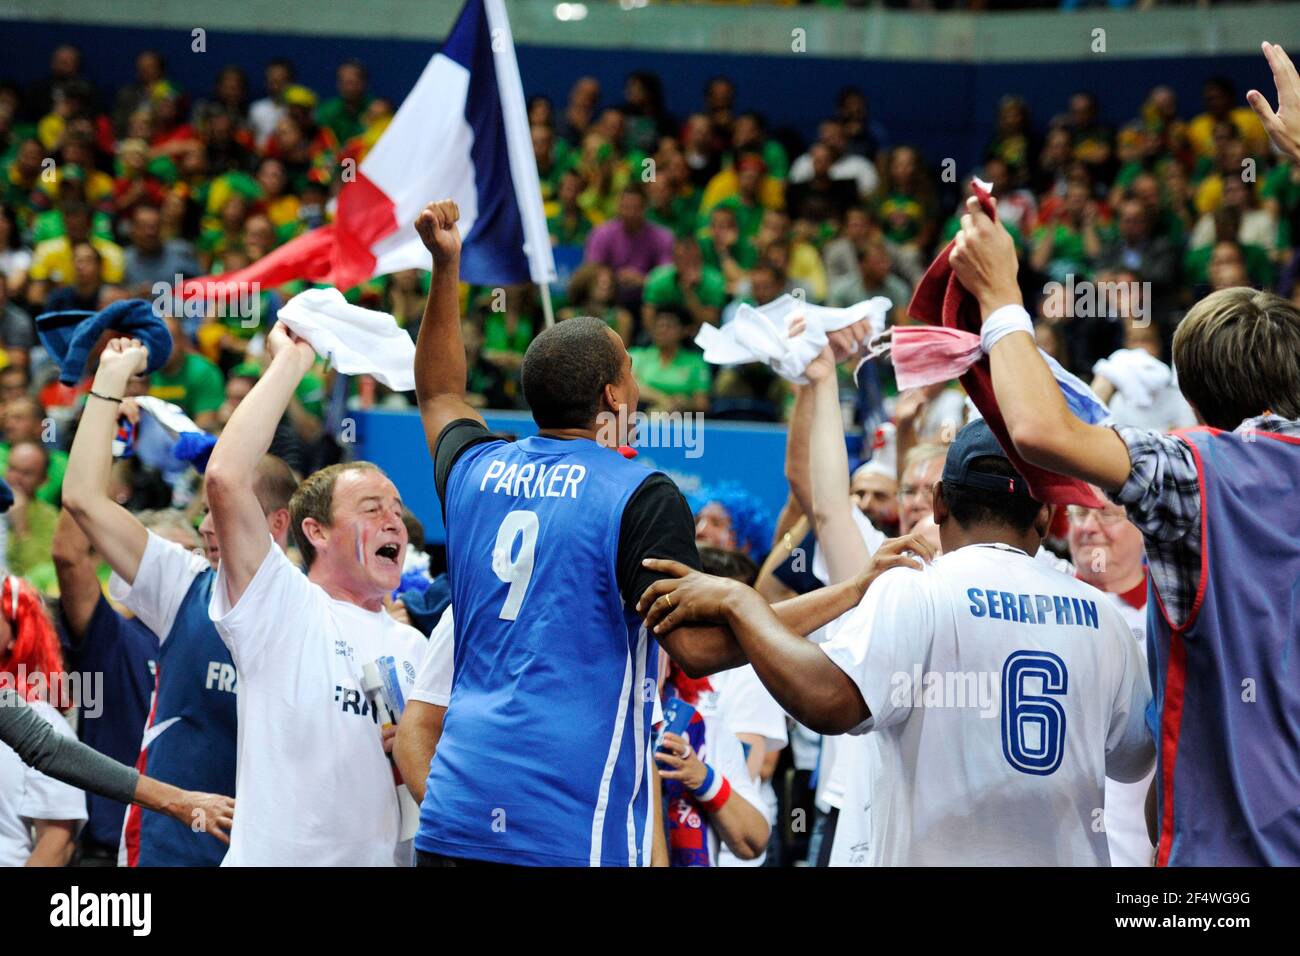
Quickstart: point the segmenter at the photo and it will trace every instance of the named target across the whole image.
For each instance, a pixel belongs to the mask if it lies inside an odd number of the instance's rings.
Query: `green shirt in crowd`
[[[668,395],[693,395],[708,391],[711,379],[709,367],[699,352],[680,348],[668,364],[663,364],[659,350],[656,346],[633,347],[629,352],[632,360],[634,374],[640,384]]]
[[[37,488],[36,498],[57,508],[61,503],[61,486],[67,468],[68,456],[66,452],[46,447],[48,462],[48,474],[46,482]],[[6,444],[0,444],[0,477],[7,469],[10,446]]]
[[[740,269],[750,269],[757,263],[757,255],[755,249],[743,236],[732,248],[731,253]],[[712,236],[706,234],[698,240],[704,263],[714,269],[721,270],[721,260],[714,243]]]
[[[189,353],[185,357],[177,374],[169,374],[160,369],[151,376],[150,395],[178,405],[191,418],[219,409],[225,399],[225,380],[218,366],[197,353]]]
[[[709,211],[700,213],[700,228],[707,227],[709,217],[713,209],[722,208],[729,208],[734,212],[738,229],[742,239],[748,240],[755,236],[759,229],[766,210],[762,205],[746,203],[740,196],[729,196],[715,204]]]
[[[39,498],[28,503],[26,510],[27,533],[19,537],[10,527],[7,543],[6,556],[10,572],[21,577],[35,578],[31,582],[43,591],[47,589],[49,571],[52,567],[52,543],[58,519],[58,509]]]
[[[643,288],[643,301],[653,306],[683,308],[685,304],[683,291],[678,282],[677,267],[671,263],[654,268],[647,276]],[[702,305],[720,308],[727,303],[726,280],[722,273],[712,266],[704,265],[701,269],[700,281],[696,291]]]
[[[532,319],[520,316],[512,333],[508,328],[505,313],[491,312],[485,316],[483,330],[484,338],[483,351],[488,352],[511,352],[522,355],[526,350],[533,337],[533,324]]]
[[[365,131],[361,119],[371,103],[372,97],[365,96],[354,111],[342,98],[336,96],[321,103],[316,112],[316,119],[318,123],[331,129],[334,133],[339,144],[343,145],[350,139]]]

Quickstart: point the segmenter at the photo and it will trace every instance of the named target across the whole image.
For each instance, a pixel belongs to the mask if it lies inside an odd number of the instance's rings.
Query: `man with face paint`
[[[301,380],[315,362],[314,350],[278,323],[268,337],[271,365],[233,414],[211,456],[206,474],[208,500],[221,559],[208,610],[237,667],[239,682],[238,813],[224,865],[390,866],[409,862],[409,847],[401,842],[401,812],[389,759],[395,727],[382,728],[362,686],[363,666],[386,658],[405,696],[409,694],[424,647],[423,635],[387,614],[382,601],[399,586],[408,538],[399,491],[379,468],[364,460],[329,466],[304,479],[290,501],[290,527],[305,564],[305,575],[272,543],[255,494],[253,472]]]
[[[145,774],[181,788],[231,796],[235,791],[237,683],[234,662],[208,617],[208,604],[220,554],[210,514],[198,528],[205,547],[202,554],[150,530],[110,495],[112,445],[125,399],[147,366],[147,350],[137,339],[112,339],[101,354],[91,390],[71,448],[62,504],[112,571],[109,596],[127,606],[160,640],[153,702],[136,766]],[[179,820],[157,814],[145,814],[136,805],[127,810],[118,859],[120,866],[217,866],[225,856],[227,845]],[[289,530],[288,502],[297,481],[286,464],[272,455],[259,455],[250,460],[247,472],[261,534],[283,548]],[[101,598],[87,626],[95,631],[114,628],[116,612]]]

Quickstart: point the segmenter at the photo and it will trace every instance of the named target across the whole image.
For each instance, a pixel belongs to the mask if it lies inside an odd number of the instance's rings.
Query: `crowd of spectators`
[[[1136,338],[1163,357],[1181,312],[1208,290],[1243,284],[1295,296],[1300,172],[1271,154],[1263,130],[1228,79],[1207,78],[1199,106],[1179,102],[1170,87],[1154,87],[1136,118],[1110,118],[1096,95],[1080,90],[1056,117],[1033,117],[1020,95],[1004,96],[979,167],[962,171],[891,136],[860,89],[840,89],[809,143],[789,129],[772,129],[728,77],[709,80],[698,103],[667,104],[658,75],[635,71],[614,95],[591,76],[577,79],[563,104],[534,96],[527,109],[549,228],[564,282],[553,290],[558,316],[601,316],[630,347],[647,409],[706,412],[712,416],[777,421],[789,414],[790,390],[761,368],[711,370],[692,341],[702,323],[725,324],[742,304],[763,305],[787,293],[836,307],[887,295],[899,322],[924,267],[958,227],[956,207],[971,173],[992,183],[1000,214],[1018,240],[1027,301],[1038,303],[1041,345],[1076,374]],[[326,220],[349,162],[360,162],[391,120],[395,103],[370,91],[364,64],[351,60],[337,67],[335,95],[326,97],[296,82],[293,63],[279,58],[266,64],[258,98],[240,67],[221,68],[210,91],[181,90],[157,51],[138,53],[135,81],[117,90],[98,89],[83,75],[79,51],[67,45],[54,51],[47,76],[27,86],[0,85],[0,197],[0,331],[5,365],[4,448],[40,438],[40,423],[72,418],[79,394],[56,383],[36,344],[32,317],[43,311],[101,308],[121,297],[156,297],[159,282],[238,269]],[[178,404],[204,428],[217,428],[257,374],[261,343],[279,304],[305,284],[262,291],[256,318],[177,317],[175,354],[152,379],[151,393]],[[543,318],[536,287],[464,288],[471,394],[485,408],[520,408],[519,362]],[[389,312],[415,335],[429,274],[409,270],[345,291],[349,300]],[[324,369],[308,379],[284,431],[297,463],[317,464],[330,377]],[[858,422],[873,425],[893,412],[888,370],[854,399]],[[42,501],[58,503],[58,450],[34,465]],[[1137,290],[1132,297],[1101,296],[1092,309],[1072,297],[1089,281]],[[403,404],[408,398],[353,381],[353,401]],[[67,447],[56,433],[44,446]],[[1133,331],[1136,317],[1155,329]]]
[[[1195,108],[1161,85],[1150,90],[1138,116],[1114,124],[1096,95],[1080,90],[1056,117],[1035,119],[1021,96],[1004,96],[978,165],[961,171],[890,134],[861,89],[844,88],[832,97],[810,143],[789,129],[773,129],[726,76],[709,80],[698,103],[667,104],[658,75],[634,71],[615,95],[591,76],[577,78],[563,104],[534,96],[527,108],[549,233],[564,280],[552,290],[558,319],[596,315],[620,336],[630,352],[644,409],[791,424],[786,469],[792,496],[775,524],[743,487],[706,489],[692,505],[698,542],[746,566],[718,573],[769,585],[772,599],[817,587],[818,572],[779,574],[801,545],[819,543],[811,480],[809,389],[798,390],[762,365],[713,368],[693,341],[700,328],[789,295],[833,307],[888,296],[891,323],[904,323],[911,294],[934,255],[959,229],[959,207],[973,175],[985,180],[1018,249],[1021,284],[1044,351],[1112,396],[1123,369],[1098,365],[1129,349],[1168,361],[1171,334],[1188,308],[1210,291],[1242,286],[1273,290],[1300,304],[1300,169],[1271,151],[1267,134],[1228,79],[1208,77]],[[179,278],[234,272],[330,219],[330,202],[391,121],[395,102],[371,92],[363,63],[343,62],[329,98],[298,83],[291,61],[268,62],[257,99],[239,67],[221,68],[210,91],[184,91],[155,50],[136,56],[136,81],[116,91],[97,88],[85,75],[75,47],[55,49],[47,76],[31,84],[0,83],[0,469],[15,499],[1,525],[4,564],[36,592],[54,595],[70,549],[91,560],[59,512],[69,449],[90,383],[62,384],[57,365],[38,344],[34,317],[49,311],[102,309],[121,299],[170,297]],[[950,437],[937,423],[964,420],[963,395],[953,384],[898,395],[889,368],[872,365],[854,381],[848,365],[839,370],[841,403],[883,455],[849,473],[834,500],[853,502],[879,534],[934,530],[928,495]],[[150,395],[178,405],[199,428],[219,434],[263,373],[276,309],[307,283],[260,290],[252,307],[228,313],[168,312],[172,354],[148,379],[132,379],[127,397]],[[460,290],[470,403],[487,409],[523,408],[520,362],[544,320],[537,288],[465,286]],[[343,378],[319,362],[298,385],[269,447],[300,476],[340,459],[339,412],[350,405],[406,406],[413,399],[364,377]],[[203,505],[198,475],[161,476],[124,457],[113,465],[109,496],[135,513],[170,515],[188,549]],[[408,269],[343,291],[348,300],[390,313],[414,339],[424,312],[430,273]],[[771,787],[777,756],[758,749],[749,760]],[[1166,428],[1190,410],[1182,403],[1157,423]],[[779,798],[763,795],[769,826]]]

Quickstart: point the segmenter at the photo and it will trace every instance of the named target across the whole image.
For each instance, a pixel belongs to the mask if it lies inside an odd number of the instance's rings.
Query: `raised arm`
[[[795,399],[788,426],[785,461],[785,476],[790,490],[790,494],[802,514],[811,515],[813,506],[812,499],[811,438],[815,384],[810,384],[795,385]]]
[[[316,360],[315,352],[309,344],[294,337],[281,322],[269,334],[267,345],[272,357],[269,367],[231,417],[212,452],[205,475],[208,502],[221,554],[221,563],[230,605],[236,605],[272,546],[265,517],[254,490],[256,469],[266,452],[297,385]]]
[[[461,240],[457,225],[460,210],[452,200],[429,203],[416,219],[415,227],[433,259],[431,285],[417,340],[414,372],[417,400],[431,457],[435,455],[437,440],[447,424],[463,417],[483,423],[482,415],[465,401],[467,368],[460,326],[459,295],[459,268]]]
[[[812,383],[813,396],[810,445],[812,489],[812,522],[818,546],[825,560],[831,583],[849,580],[866,566],[869,554],[850,512],[854,506],[849,496],[848,458],[840,407],[834,357],[829,346],[810,366],[805,373]]]
[[[52,543],[52,556],[60,591],[60,606],[74,645],[81,645],[101,595],[101,589],[89,541],[66,507],[60,513]]]
[[[148,541],[148,531],[133,515],[109,496],[109,483],[112,464],[112,445],[127,385],[133,376],[144,371],[147,363],[147,350],[138,340],[120,338],[110,341],[101,354],[97,371],[72,444],[62,487],[62,504],[113,570],[128,584],[133,584]]]
[[[1070,412],[1054,377],[1040,354],[1029,329],[1004,335],[990,351],[990,366],[996,398],[1016,450],[1029,463],[1096,484],[1108,491],[1118,490],[1129,477],[1131,465],[1126,445],[1113,429],[1085,423]],[[1017,281],[1017,263],[1013,240],[1002,225],[984,214],[975,196],[967,200],[967,208],[950,259],[960,281],[979,301],[983,321],[1005,306],[1017,306],[1028,323]]]

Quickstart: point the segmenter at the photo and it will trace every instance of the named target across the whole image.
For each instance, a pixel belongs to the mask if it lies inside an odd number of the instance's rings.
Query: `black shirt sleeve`
[[[435,448],[435,489],[443,508],[445,519],[445,496],[446,486],[452,467],[464,451],[476,444],[488,441],[500,440],[500,436],[495,435],[482,424],[472,419],[457,419],[446,425],[439,436]]]
[[[809,532],[787,558],[773,569],[773,576],[784,585],[799,594],[805,594],[825,586],[810,570],[816,546],[816,538],[814,532]]]
[[[634,607],[645,589],[667,575],[642,567],[642,559],[651,557],[674,560],[700,571],[701,565],[694,534],[694,521],[688,504],[672,480],[663,474],[653,474],[645,480],[625,506],[621,522],[617,560],[617,577],[619,589],[627,606]]]

